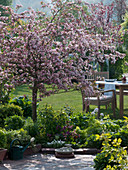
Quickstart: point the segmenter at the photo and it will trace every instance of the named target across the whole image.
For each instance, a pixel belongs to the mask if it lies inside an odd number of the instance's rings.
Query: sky
[[[13,2],[12,6],[14,7],[15,5],[13,4],[19,4],[23,5],[22,11],[27,10],[28,7],[32,7],[34,10],[41,9],[41,5],[40,4],[41,0],[13,0]],[[112,0],[82,0],[87,2],[90,3],[97,3],[102,1],[104,4],[108,4],[114,1]],[[45,0],[43,1],[49,2],[52,0]],[[127,1],[128,3],[128,0]]]

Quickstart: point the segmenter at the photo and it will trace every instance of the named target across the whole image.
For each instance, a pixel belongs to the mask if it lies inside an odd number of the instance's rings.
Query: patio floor
[[[94,164],[93,159],[96,157],[93,155],[75,155],[75,158],[69,159],[60,159],[56,158],[54,154],[45,154],[40,153],[30,156],[26,156],[21,160],[13,161],[15,160],[4,160],[3,164],[0,164],[0,170],[91,170],[95,169],[93,167]]]

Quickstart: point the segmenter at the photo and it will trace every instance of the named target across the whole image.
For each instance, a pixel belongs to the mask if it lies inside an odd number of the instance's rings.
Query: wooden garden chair
[[[85,100],[85,108],[87,113],[89,110],[89,105],[94,105],[98,106],[98,114],[97,116],[99,119],[100,115],[100,106],[103,105],[107,106],[108,104],[112,103],[113,116],[115,117],[115,90],[102,90],[104,91],[100,91],[100,93],[95,97],[91,96],[93,97],[86,97]],[[107,95],[103,94],[108,92],[112,92],[112,93],[111,97],[110,95]]]

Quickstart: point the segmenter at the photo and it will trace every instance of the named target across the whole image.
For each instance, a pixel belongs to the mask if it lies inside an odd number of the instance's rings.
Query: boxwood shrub
[[[4,127],[4,119],[7,117],[15,115],[23,116],[23,112],[21,108],[22,107],[17,106],[13,104],[10,105],[10,104],[6,105],[0,105],[0,127]]]
[[[16,115],[8,117],[5,119],[5,126],[6,130],[16,130],[20,129],[24,126],[25,122],[25,119],[24,121],[23,117]]]

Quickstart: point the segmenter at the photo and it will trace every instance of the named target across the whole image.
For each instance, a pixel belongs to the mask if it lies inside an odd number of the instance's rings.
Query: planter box
[[[41,151],[41,144],[38,144],[33,147],[28,147],[23,154],[24,156],[27,155],[32,155],[37,153]]]
[[[41,152],[43,153],[50,154],[55,154],[55,148],[42,148]]]
[[[1,148],[0,149],[0,160],[2,163],[7,153],[7,149]]]
[[[87,154],[96,155],[96,154],[101,152],[101,150],[100,149],[92,148],[87,148],[83,149],[84,154]]]

